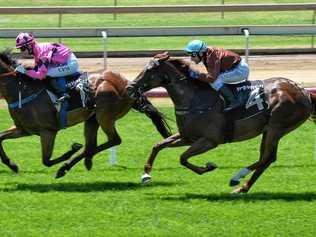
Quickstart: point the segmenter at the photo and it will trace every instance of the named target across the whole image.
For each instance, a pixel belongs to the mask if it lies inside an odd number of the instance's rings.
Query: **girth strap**
[[[26,97],[21,100],[21,105],[28,103],[37,98],[37,97],[40,93],[44,91],[44,89],[41,90],[35,93],[30,95],[31,96]],[[17,102],[9,103],[8,105],[10,109],[14,109],[18,108],[20,101],[15,101]]]

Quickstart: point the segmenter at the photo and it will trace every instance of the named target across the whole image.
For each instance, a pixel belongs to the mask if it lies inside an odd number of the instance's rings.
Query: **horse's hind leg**
[[[82,153],[75,157],[67,161],[57,172],[55,176],[55,178],[59,178],[64,176],[66,173],[66,171],[68,171],[81,160],[85,157],[85,165],[88,170],[90,170],[92,166],[92,162],[91,159],[95,152],[97,144],[97,133],[99,126],[95,116],[92,116],[92,117],[85,121],[84,124],[85,149]]]
[[[205,152],[216,147],[217,147],[217,143],[216,143],[209,139],[205,138],[200,138],[200,139],[193,143],[189,149],[187,150],[181,155],[180,160],[181,165],[182,165],[190,169],[196,173],[201,175],[202,174],[213,170],[217,168],[215,164],[208,162],[205,167],[200,167],[188,162],[188,159],[193,156],[204,153]]]
[[[264,153],[266,136],[266,132],[264,132],[262,136],[262,138],[260,148],[260,156],[259,160],[248,166],[244,168],[243,168],[236,173],[231,179],[229,185],[231,186],[235,186],[239,184],[240,183],[240,179],[245,177],[257,168],[260,164],[260,162],[262,158],[262,154]]]
[[[111,147],[121,144],[121,139],[115,127],[115,121],[110,120],[108,121],[102,121],[102,123],[100,123],[100,125],[102,129],[107,136],[108,141],[96,147],[94,154],[96,154]]]
[[[30,135],[26,133],[19,129],[14,126],[5,131],[0,133],[0,156],[2,163],[3,163],[8,166],[11,170],[17,173],[18,173],[18,166],[8,158],[3,148],[2,143],[4,140],[9,139],[19,138],[20,137],[26,136]]]
[[[90,161],[92,165],[92,159],[94,155],[100,152],[113,146],[118,145],[121,143],[121,139],[117,132],[115,127],[114,122],[107,121],[105,124],[104,120],[101,126],[102,130],[105,132],[108,138],[108,141],[94,148],[94,144],[96,144],[96,140],[94,140],[92,130],[89,131],[89,137],[92,139],[88,141],[90,142],[85,141],[90,145],[87,145],[85,151],[81,154],[67,162],[58,170],[55,177],[58,178],[63,177],[66,173],[66,171],[68,171],[77,163],[82,159],[85,158],[85,165],[88,170]],[[98,127],[94,127],[95,135],[96,137],[97,128]]]
[[[272,163],[276,160],[277,156],[277,151],[279,140],[281,137],[279,132],[275,132],[280,129],[270,127],[267,132],[265,139],[262,140],[260,159],[254,172],[249,180],[241,187],[233,191],[236,193],[245,193],[249,191],[252,186],[261,175],[270,165]]]
[[[99,126],[95,116],[94,116],[85,122],[84,130],[85,144],[85,148],[84,152],[86,156],[85,155],[85,159],[84,163],[87,170],[91,170],[92,166],[92,158],[94,155],[96,150],[97,144],[97,134]]]
[[[53,152],[54,144],[57,132],[53,131],[45,130],[40,133],[42,152],[42,161],[45,166],[50,167],[54,165],[69,159],[73,154],[79,150],[82,146],[81,144],[73,144],[70,150],[59,157],[53,160],[51,158]]]

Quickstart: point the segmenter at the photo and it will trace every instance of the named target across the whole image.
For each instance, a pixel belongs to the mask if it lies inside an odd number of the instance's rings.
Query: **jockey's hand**
[[[26,73],[26,69],[21,65],[19,65],[15,68],[15,72],[18,72],[24,74]]]
[[[193,79],[198,79],[200,75],[200,73],[193,70],[190,70],[189,68],[189,76]]]

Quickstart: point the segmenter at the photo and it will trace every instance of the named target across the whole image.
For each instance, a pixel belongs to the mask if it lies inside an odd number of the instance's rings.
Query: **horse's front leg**
[[[2,144],[3,141],[7,139],[13,139],[25,136],[26,136],[30,135],[26,133],[14,126],[5,131],[0,133],[0,156],[2,163],[3,163],[8,166],[11,170],[17,173],[18,173],[18,166],[13,162],[9,159],[4,151]]]
[[[71,147],[71,149],[59,157],[53,160],[51,158],[53,152],[54,144],[57,133],[57,131],[53,131],[47,130],[41,132],[40,135],[42,151],[42,162],[45,166],[50,167],[54,165],[69,159],[70,157],[82,147],[82,145],[78,143],[74,143]]]
[[[199,139],[195,142],[181,155],[180,160],[181,165],[182,165],[188,168],[196,173],[200,175],[213,170],[217,168],[217,167],[214,163],[208,162],[207,162],[205,167],[200,167],[188,162],[188,159],[193,156],[204,153],[205,152],[216,147],[217,147],[217,143],[212,140],[204,137]]]
[[[152,171],[153,164],[159,152],[160,151],[165,148],[170,147],[174,147],[185,146],[189,145],[188,142],[184,141],[181,137],[179,133],[178,133],[171,136],[156,144],[152,149],[152,151],[144,167],[144,175],[142,175],[141,180],[143,184],[149,183],[151,180],[150,172]]]

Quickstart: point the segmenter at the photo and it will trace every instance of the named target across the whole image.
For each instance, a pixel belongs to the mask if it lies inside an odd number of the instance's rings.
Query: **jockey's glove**
[[[190,78],[194,79],[198,79],[200,75],[200,73],[196,71],[188,69],[190,70],[188,71],[189,73]]]
[[[26,73],[26,69],[21,65],[19,65],[15,68],[15,72],[18,72],[24,74]]]

